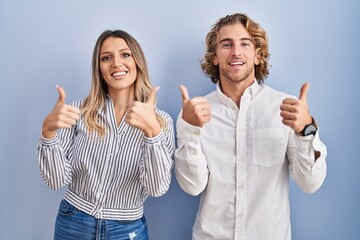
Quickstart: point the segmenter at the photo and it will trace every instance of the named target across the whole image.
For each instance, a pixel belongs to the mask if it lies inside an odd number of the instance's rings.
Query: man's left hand
[[[310,84],[305,82],[301,88],[299,99],[293,98],[285,98],[280,106],[280,110],[281,110],[280,114],[283,119],[282,121],[284,125],[291,127],[296,133],[300,133],[308,123],[309,125],[312,121],[312,118],[310,114],[309,109],[307,102],[307,94]]]

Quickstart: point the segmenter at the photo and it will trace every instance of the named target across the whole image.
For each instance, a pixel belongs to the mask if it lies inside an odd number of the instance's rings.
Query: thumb
[[[154,105],[155,103],[156,95],[157,91],[161,88],[159,87],[153,87],[150,92],[147,100],[146,103],[150,103]]]
[[[56,86],[57,90],[59,94],[58,101],[57,99],[56,105],[61,105],[65,104],[65,99],[66,95],[65,91],[61,86],[57,85]]]
[[[189,102],[189,94],[187,89],[184,85],[180,85],[180,88],[182,96],[182,100],[183,104],[187,102],[188,100]]]
[[[310,84],[308,83],[304,83],[301,88],[300,91],[299,101],[300,100],[307,101],[307,93],[310,86]]]

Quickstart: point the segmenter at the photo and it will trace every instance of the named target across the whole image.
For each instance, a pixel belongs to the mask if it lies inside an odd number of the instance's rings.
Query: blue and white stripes
[[[153,138],[146,138],[142,131],[127,124],[122,120],[119,126],[116,126],[112,101],[108,96],[105,108],[99,111],[101,121],[106,125],[106,133],[103,139],[89,134],[82,118],[70,129],[61,129],[55,137],[51,139],[40,138],[37,150],[37,159],[43,180],[50,188],[57,189],[68,186],[65,199],[82,211],[99,218],[122,220],[132,220],[140,218],[143,214],[143,203],[149,195],[155,197],[160,196],[166,192],[170,185],[175,147],[173,120],[166,112],[156,109],[156,113],[165,119],[165,127],[159,135]],[[82,100],[73,103],[75,107],[80,107]]]

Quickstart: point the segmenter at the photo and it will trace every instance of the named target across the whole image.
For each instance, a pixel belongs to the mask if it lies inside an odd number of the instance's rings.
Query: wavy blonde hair
[[[203,71],[206,76],[210,77],[213,83],[217,83],[220,79],[219,67],[213,64],[213,60],[216,55],[216,46],[218,33],[221,28],[225,26],[240,23],[243,25],[250,35],[254,43],[256,51],[260,61],[259,65],[255,65],[255,77],[259,83],[263,83],[268,76],[270,66],[268,62],[270,55],[268,47],[268,40],[267,35],[264,29],[260,27],[260,25],[249,18],[246,14],[240,13],[236,13],[234,14],[225,16],[225,17],[218,19],[216,23],[212,27],[206,38],[206,45],[207,47],[204,59],[202,59],[200,63]]]
[[[92,62],[92,80],[90,92],[86,98],[82,106],[82,110],[86,125],[90,132],[96,132],[101,136],[105,136],[105,125],[99,120],[98,110],[105,106],[106,96],[108,92],[108,87],[101,73],[100,66],[100,50],[103,42],[109,37],[114,37],[123,39],[128,45],[136,64],[137,72],[137,77],[134,83],[135,92],[134,101],[146,102],[147,99],[152,88],[150,81],[147,65],[144,53],[139,43],[128,33],[122,30],[110,31],[112,30],[105,30],[99,37],[96,42],[93,53]],[[157,119],[161,127],[164,128],[164,119],[157,114]]]

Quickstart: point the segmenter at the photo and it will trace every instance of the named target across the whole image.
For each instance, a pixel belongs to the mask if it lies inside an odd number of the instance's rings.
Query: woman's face
[[[125,40],[121,38],[113,37],[109,37],[104,40],[101,46],[99,60],[101,73],[107,85],[110,96],[118,92],[129,91],[134,89],[134,83],[136,79],[137,75],[137,69],[136,64],[129,47]]]

